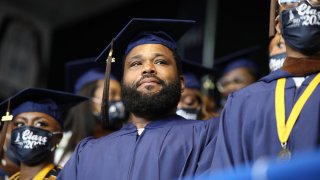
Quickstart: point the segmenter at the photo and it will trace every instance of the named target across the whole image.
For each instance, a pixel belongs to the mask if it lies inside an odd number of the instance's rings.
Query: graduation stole
[[[310,83],[294,105],[293,109],[290,113],[287,123],[285,121],[285,85],[286,79],[284,78],[278,79],[277,82],[275,94],[275,106],[276,118],[278,137],[281,144],[282,149],[278,155],[281,158],[289,159],[291,158],[291,154],[289,150],[287,148],[287,143],[289,136],[300,113],[302,109],[306,102],[309,98],[320,82],[320,73],[318,73],[315,77]]]
[[[54,168],[54,164],[49,164],[41,170],[33,179],[34,180],[44,180],[47,174]]]

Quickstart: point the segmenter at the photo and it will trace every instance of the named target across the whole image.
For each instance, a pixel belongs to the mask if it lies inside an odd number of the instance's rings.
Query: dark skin
[[[225,91],[221,92],[224,96],[228,96],[231,93],[247,86],[251,84],[255,81],[255,77],[253,77],[247,68],[237,68],[225,74],[223,77],[226,80],[224,81],[228,81],[224,87],[223,86],[224,90]],[[233,80],[236,78],[240,79],[236,82],[233,82]]]
[[[136,86],[138,91],[145,94],[154,94],[158,93],[163,87],[156,79],[152,78],[145,78],[142,82],[138,82],[144,74],[150,73],[155,75],[162,80],[167,84],[173,81],[178,78],[180,79],[182,92],[185,88],[183,75],[178,77],[178,71],[175,59],[171,50],[164,46],[159,44],[144,44],[134,47],[128,54],[125,59],[124,70],[123,83],[128,86]],[[152,117],[141,115],[131,114],[131,120],[134,125],[138,128],[144,128],[148,123],[154,119],[160,118],[166,116],[170,114],[175,114],[176,108],[166,114],[156,115]]]
[[[38,112],[25,112],[19,114],[15,116],[12,122],[13,130],[16,128],[24,126],[31,126],[42,129],[52,132],[62,132],[62,129],[59,123],[52,117],[44,113]],[[52,158],[48,158],[43,162],[32,167],[25,164],[21,163],[20,168],[20,180],[29,180],[33,178],[39,171],[49,164],[53,162]],[[53,142],[54,145],[58,144],[62,137],[61,135],[61,137],[55,141],[57,142]]]
[[[196,109],[200,108],[201,104],[199,94],[201,93],[198,90],[194,89],[186,88],[182,94],[180,101],[178,105],[178,108],[192,108]]]

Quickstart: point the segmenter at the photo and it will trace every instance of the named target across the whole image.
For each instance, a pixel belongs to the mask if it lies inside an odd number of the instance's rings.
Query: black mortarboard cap
[[[121,57],[129,52],[133,48],[138,45],[145,44],[162,44],[170,49],[175,50],[176,48],[176,43],[179,39],[185,32],[191,28],[195,21],[189,20],[163,19],[133,18],[117,35],[114,40],[113,51],[113,55],[116,59],[116,64]],[[96,59],[97,62],[105,62],[112,44],[109,44]]]
[[[62,125],[63,123],[61,116],[63,112],[68,110],[72,107],[88,99],[87,97],[80,96],[65,92],[47,89],[39,88],[28,88],[21,91],[9,98],[0,103],[0,112],[3,116],[7,110],[14,116],[24,112],[41,112],[50,115]],[[8,106],[9,103],[9,108]]]

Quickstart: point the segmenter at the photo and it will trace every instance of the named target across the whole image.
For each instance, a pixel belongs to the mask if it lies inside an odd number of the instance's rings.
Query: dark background
[[[25,87],[43,87],[64,90],[64,80],[65,76],[64,67],[65,62],[78,59],[97,56],[125,24],[133,17],[162,18],[192,19],[197,21],[196,27],[184,39],[182,57],[191,59],[203,64],[203,44],[206,15],[211,8],[207,6],[209,0],[164,0],[160,1],[140,0],[67,0],[57,0],[53,1],[41,0],[0,0],[0,81],[2,88],[0,88],[0,98],[6,97]],[[213,60],[205,60],[217,64],[220,57],[245,48],[257,47],[257,51],[251,56],[259,66],[261,75],[268,74],[267,55],[269,12],[269,1],[263,0],[230,1],[216,0],[216,7],[211,7],[216,13],[214,48],[212,52]],[[9,35],[11,22],[23,22],[22,25],[30,29],[35,45],[30,44],[29,36],[23,37],[22,29],[18,27],[17,35]]]

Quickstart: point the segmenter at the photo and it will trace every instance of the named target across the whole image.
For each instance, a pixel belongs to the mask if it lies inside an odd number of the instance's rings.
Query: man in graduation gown
[[[281,6],[283,8],[280,14],[279,22],[276,26],[277,33],[282,33],[286,44],[287,55],[288,55],[282,68],[271,73],[250,86],[239,91],[231,94],[223,111],[217,139],[216,149],[212,165],[214,170],[228,167],[232,167],[243,163],[248,164],[257,160],[262,157],[278,158],[282,160],[288,160],[292,158],[300,152],[318,147],[320,143],[319,139],[320,127],[320,88],[319,84],[320,60],[320,30],[319,23],[308,22],[306,25],[302,19],[312,18],[316,18],[316,22],[320,21],[319,13],[320,13],[319,1],[301,1],[300,3],[296,3],[289,7]],[[286,1],[281,5],[286,5],[291,4]]]
[[[64,168],[58,178],[70,180],[75,179],[92,179],[97,180],[101,179],[120,180],[124,179],[141,180],[167,180],[174,179],[206,170],[209,163],[200,158],[203,150],[211,148],[207,147],[214,138],[214,129],[210,122],[198,121],[189,121],[175,114],[177,105],[184,87],[184,79],[181,73],[180,61],[176,51],[176,42],[191,26],[195,22],[186,20],[142,19],[132,19],[117,36],[114,41],[113,50],[116,60],[113,66],[119,65],[120,56],[123,56],[122,96],[125,107],[131,114],[130,122],[120,130],[108,136],[97,139],[88,138],[82,141],[77,147],[74,154]],[[98,56],[97,61],[101,62],[105,60],[112,45],[110,45]]]

